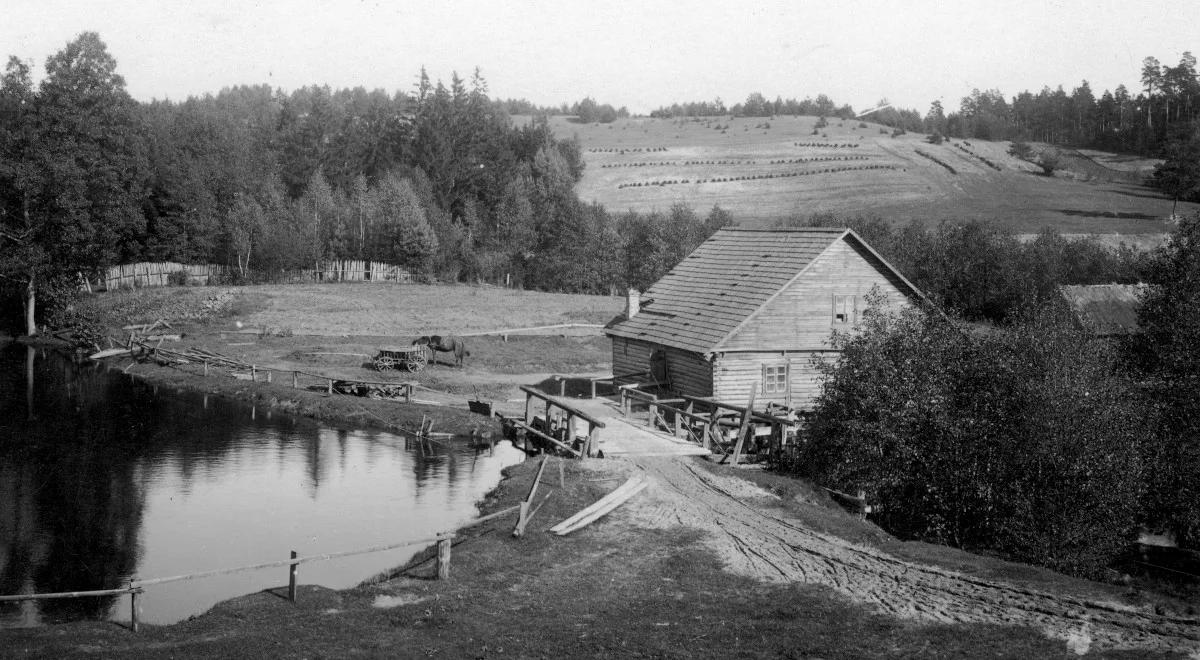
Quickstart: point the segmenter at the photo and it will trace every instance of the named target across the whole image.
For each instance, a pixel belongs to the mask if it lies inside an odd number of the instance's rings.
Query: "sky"
[[[465,79],[479,66],[492,98],[524,98],[543,106],[574,102],[587,97],[641,114],[674,102],[721,99],[728,105],[744,101],[751,92],[798,99],[823,93],[863,111],[882,99],[924,113],[935,98],[952,111],[972,89],[998,89],[1009,99],[1021,91],[1061,85],[1069,92],[1086,78],[1097,95],[1122,83],[1137,93],[1142,59],[1149,55],[1174,66],[1184,51],[1200,52],[1200,11],[1187,0],[1010,0],[808,1],[562,0],[467,1],[251,0],[131,1],[5,0],[0,19],[0,54],[32,62],[38,76],[46,59],[83,31],[99,32],[134,98],[182,100],[239,84],[266,84],[287,91],[311,84],[411,92],[421,67],[448,84],[453,71]]]

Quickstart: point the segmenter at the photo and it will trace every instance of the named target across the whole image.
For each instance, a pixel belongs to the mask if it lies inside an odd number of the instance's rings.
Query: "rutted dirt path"
[[[814,531],[770,508],[753,506],[753,499],[775,497],[746,481],[713,474],[686,461],[668,458],[636,457],[631,460],[653,480],[655,494],[630,508],[637,523],[659,526],[680,524],[708,531],[711,544],[734,572],[766,581],[815,583],[830,586],[856,601],[870,604],[894,616],[940,623],[970,622],[1032,626],[1068,642],[1072,649],[1082,652],[1091,646],[1200,653],[1200,620],[1162,616],[1127,606],[1041,592],[898,559],[882,551]]]

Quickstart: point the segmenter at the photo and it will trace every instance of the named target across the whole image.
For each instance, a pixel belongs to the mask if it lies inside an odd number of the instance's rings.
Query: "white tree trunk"
[[[31,337],[37,335],[36,320],[36,292],[35,281],[33,273],[31,272],[26,284],[25,299],[25,306],[26,334]]]

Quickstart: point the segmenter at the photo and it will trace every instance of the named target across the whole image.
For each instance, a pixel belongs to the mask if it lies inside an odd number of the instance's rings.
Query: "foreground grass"
[[[546,533],[548,527],[598,498],[615,484],[595,468],[572,462],[567,464],[564,489],[549,469],[541,492],[554,491],[521,540],[510,536],[512,519],[493,522],[470,531],[454,549],[450,581],[430,581],[431,564],[417,565],[394,579],[339,592],[305,586],[296,606],[267,591],[226,602],[194,620],[133,634],[113,624],[93,623],[6,632],[3,652],[10,657],[424,657],[473,658],[509,657],[834,658],[958,657],[1045,658],[1076,657],[1063,642],[1049,640],[1035,630],[983,625],[919,625],[872,613],[828,589],[805,585],[769,586],[726,573],[695,532],[685,528],[631,531],[619,522],[620,514],[563,539]],[[531,462],[514,469],[486,506],[489,510],[511,505],[524,496],[537,465]],[[1167,657],[1109,651],[1093,657]]]

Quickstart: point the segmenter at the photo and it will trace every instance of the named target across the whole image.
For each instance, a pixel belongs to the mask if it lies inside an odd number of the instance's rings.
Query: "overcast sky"
[[[1022,90],[1062,84],[1068,92],[1086,78],[1097,95],[1122,83],[1136,93],[1142,58],[1151,55],[1173,66],[1185,50],[1200,51],[1200,9],[1190,0],[1056,0],[781,1],[533,0],[476,2],[432,1],[129,1],[5,0],[0,17],[0,55],[32,61],[39,74],[45,59],[82,31],[97,31],[116,59],[130,93],[137,99],[181,99],[238,84],[266,84],[289,91],[308,84],[411,91],[420,67],[448,82],[452,70],[466,78],[479,65],[494,98],[525,98],[542,105],[576,101],[586,96],[641,114],[671,102],[720,98],[731,106],[752,92],[798,98],[824,93],[861,111],[883,98],[924,113],[935,98],[952,110],[972,88],[997,88],[1010,98]]]

